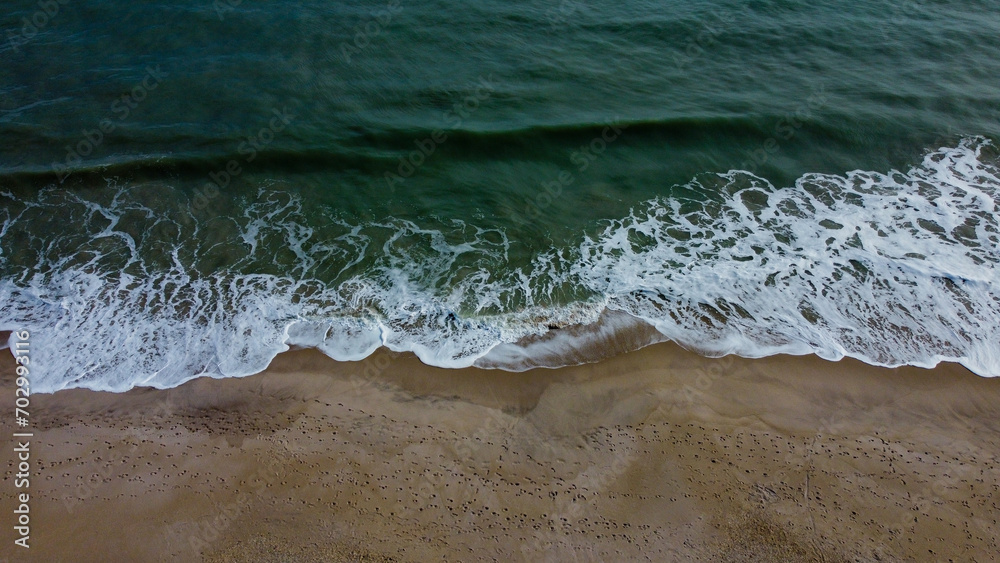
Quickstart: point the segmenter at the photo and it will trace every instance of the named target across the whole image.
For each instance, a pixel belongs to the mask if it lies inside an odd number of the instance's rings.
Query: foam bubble
[[[810,174],[781,189],[745,171],[702,175],[685,187],[692,197],[650,200],[572,247],[553,249],[520,266],[510,261],[508,233],[458,222],[421,225],[393,218],[354,226],[330,216],[324,225],[303,215],[303,202],[284,192],[265,189],[236,216],[201,217],[187,207],[166,206],[182,196],[120,188],[93,200],[53,188],[28,201],[0,192],[0,330],[31,329],[37,393],[73,387],[120,391],[136,386],[172,387],[197,376],[232,377],[257,373],[288,347],[315,347],[336,360],[360,360],[381,346],[415,353],[423,362],[444,367],[478,366],[513,370],[581,363],[667,339],[710,355],[817,354],[830,360],[850,356],[874,364],[931,366],[942,360],[957,361],[984,376],[1000,376],[1000,226],[1000,183],[994,147],[979,137],[928,153],[921,164],[906,172],[851,172],[843,176]],[[80,228],[57,230],[54,220]]]
[[[800,178],[794,186],[780,189],[747,173],[736,172],[692,182],[691,190],[713,191],[720,180],[729,196],[722,202],[696,205],[680,200],[651,202],[644,210],[609,225],[601,235],[584,243],[579,277],[609,296],[609,306],[649,321],[670,339],[714,355],[732,353],[753,357],[782,353],[815,353],[830,360],[849,356],[882,366],[914,365],[931,366],[942,360],[958,361],[981,375],[1000,376],[1000,366],[995,361],[1000,334],[1000,292],[998,288],[998,171],[994,164],[983,162],[982,153],[992,147],[983,139],[967,140],[957,147],[934,151],[909,173],[852,172],[844,176],[813,174]]]

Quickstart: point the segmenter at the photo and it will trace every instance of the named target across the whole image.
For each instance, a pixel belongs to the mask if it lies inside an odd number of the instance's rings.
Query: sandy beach
[[[281,354],[266,372],[242,379],[199,379],[170,390],[137,389],[121,394],[75,390],[32,396],[31,549],[14,548],[9,527],[0,558],[12,561],[776,561],[996,561],[1000,494],[1000,380],[981,378],[952,363],[932,370],[875,368],[856,361],[827,362],[813,357],[705,358],[670,344],[660,344],[600,362],[569,368],[512,373],[483,369],[445,370],[428,367],[412,356],[380,351],[363,362],[338,363],[310,350]],[[14,501],[11,417],[5,417],[5,521],[10,522]],[[13,365],[9,352],[2,353],[4,387],[13,389]]]
[[[1000,563],[1000,1],[477,1],[11,0],[0,11],[0,544],[0,563],[643,562]]]

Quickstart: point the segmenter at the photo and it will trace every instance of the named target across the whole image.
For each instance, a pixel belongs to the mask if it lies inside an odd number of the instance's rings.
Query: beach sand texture
[[[875,368],[852,360],[829,362],[812,357],[705,358],[668,343],[592,364],[519,373],[475,369],[445,370],[425,366],[412,356],[380,351],[363,362],[337,363],[311,350],[281,354],[266,372],[242,379],[199,379],[170,390],[137,389],[121,394],[74,390],[33,396],[32,546],[27,557],[6,542],[1,552],[12,561],[792,561],[995,561],[1000,511],[1000,380],[981,378],[952,363],[932,370]],[[12,385],[13,363],[3,354],[3,384]],[[3,450],[11,452],[11,428],[6,428]]]

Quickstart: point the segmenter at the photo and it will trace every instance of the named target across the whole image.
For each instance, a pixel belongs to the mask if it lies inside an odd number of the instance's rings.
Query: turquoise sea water
[[[1000,376],[1000,169],[996,142],[1000,137],[1000,10],[991,2],[923,1],[597,2],[307,1],[37,2],[15,0],[0,20],[0,330],[31,329],[42,392],[68,387],[122,390],[138,385],[173,386],[198,375],[239,376],[257,372],[288,345],[315,346],[338,360],[360,360],[380,346],[416,352],[424,362],[451,367],[477,365],[515,369],[570,362],[550,346],[544,360],[531,355],[533,338],[573,348],[567,327],[597,323],[603,313],[648,324],[663,337],[709,354],[815,353],[830,359],[850,356],[881,365],[928,365],[952,359],[985,376]]]

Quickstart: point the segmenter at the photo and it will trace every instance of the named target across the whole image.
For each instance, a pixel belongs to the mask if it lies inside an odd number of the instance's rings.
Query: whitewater
[[[0,331],[31,331],[34,392],[79,388],[120,392],[139,386],[171,388],[197,377],[240,377],[263,371],[275,356],[293,347],[312,347],[339,361],[360,361],[381,347],[412,352],[427,364],[449,368],[475,366],[516,371],[577,363],[596,333],[629,330],[634,323],[652,326],[658,336],[635,343],[636,347],[667,339],[706,355],[815,354],[830,361],[850,356],[874,365],[931,367],[942,361],[958,362],[981,376],[1000,377],[1000,171],[996,147],[986,138],[970,137],[953,146],[928,151],[919,164],[906,171],[806,174],[783,188],[744,170],[699,175],[669,197],[654,198],[579,235],[578,244],[552,248],[521,261],[511,258],[511,233],[459,221],[426,225],[391,217],[353,224],[331,212],[323,226],[304,218],[304,200],[266,186],[231,217],[204,219],[174,192],[151,204],[124,185],[102,199],[54,186],[29,195],[0,192]],[[142,230],[122,226],[143,223]]]

